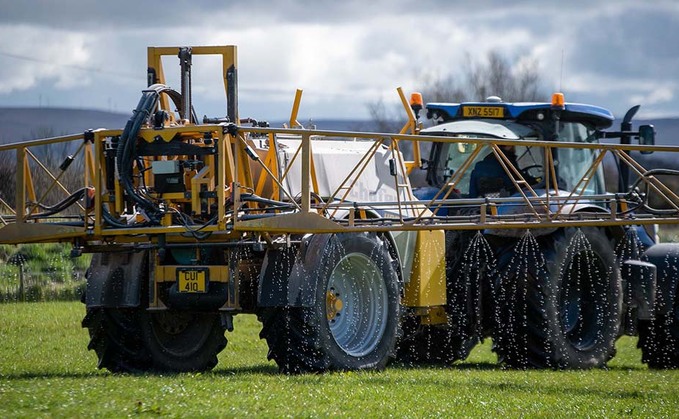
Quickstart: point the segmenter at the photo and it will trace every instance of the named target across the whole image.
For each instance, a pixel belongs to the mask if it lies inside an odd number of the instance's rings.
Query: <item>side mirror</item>
[[[639,143],[642,145],[655,145],[655,130],[653,125],[641,125],[639,128]],[[641,154],[652,154],[654,151],[649,151],[643,150],[645,151],[641,151]]]

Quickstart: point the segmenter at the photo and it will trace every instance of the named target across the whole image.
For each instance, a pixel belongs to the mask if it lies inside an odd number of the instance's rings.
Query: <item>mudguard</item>
[[[628,260],[623,262],[621,269],[621,274],[623,281],[626,285],[624,301],[628,305],[627,312],[632,314],[637,320],[653,320],[656,296],[657,280],[657,272],[656,265],[651,263],[637,260]]]
[[[264,261],[259,280],[258,307],[277,307],[281,306],[304,307],[312,307],[315,303],[315,294],[317,287],[318,276],[315,271],[321,266],[321,259],[326,246],[333,236],[332,234],[318,234],[304,239],[298,251],[294,248],[269,250]]]
[[[258,284],[257,307],[276,307],[288,305],[288,278],[292,269],[293,265],[297,259],[297,248],[290,247],[281,249],[269,249],[266,254],[264,259],[258,280]]]
[[[677,296],[677,289],[679,285],[679,243],[660,243],[649,248],[644,254],[647,260],[657,267],[657,282],[655,315],[661,317],[668,314],[673,309]]]
[[[117,308],[134,307],[140,306],[141,298],[142,281],[147,277],[147,266],[148,252],[131,253],[127,252],[120,253],[105,253],[95,254],[88,270],[85,298],[85,303],[88,308],[101,307]]]

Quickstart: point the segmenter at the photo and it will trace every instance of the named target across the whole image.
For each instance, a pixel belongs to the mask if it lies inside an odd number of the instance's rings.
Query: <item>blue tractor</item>
[[[627,225],[597,224],[536,229],[455,229],[446,231],[447,325],[411,325],[399,349],[399,356],[406,361],[446,363],[466,358],[475,344],[487,337],[493,337],[493,348],[504,365],[517,368],[587,368],[603,366],[615,354],[615,341],[623,334],[638,335],[644,362],[655,368],[679,367],[679,244],[656,244],[653,233],[631,222]],[[645,202],[632,209],[612,207],[617,200],[603,197],[640,196],[638,184],[631,185],[629,165],[618,161],[617,191],[607,191],[598,145],[602,139],[617,138],[623,146],[638,138],[640,145],[654,145],[654,127],[645,124],[633,131],[631,121],[639,106],[632,108],[624,117],[620,131],[607,131],[615,120],[610,111],[596,106],[565,102],[562,94],[556,93],[550,103],[506,103],[494,96],[483,102],[426,104],[426,116],[435,122],[419,134],[469,140],[465,142],[433,142],[428,160],[423,160],[428,186],[414,190],[420,200],[440,199],[443,190],[450,205],[437,206],[436,216],[455,220],[484,211],[498,216],[525,213],[527,208],[516,203],[516,197],[526,197],[528,189],[538,199],[562,199],[560,211],[576,215],[653,211]],[[612,160],[631,158],[630,151],[621,150]],[[579,147],[558,146],[563,143],[584,145]]]

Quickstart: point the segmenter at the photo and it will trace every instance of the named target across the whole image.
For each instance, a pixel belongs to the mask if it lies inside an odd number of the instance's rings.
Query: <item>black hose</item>
[[[130,225],[120,222],[111,214],[104,208],[102,208],[102,216],[107,224],[113,227],[120,228],[134,228],[145,227],[149,225],[149,222],[146,223]]]
[[[665,175],[670,176],[679,176],[679,170],[667,169],[652,169],[645,172],[630,186],[629,190],[634,191],[646,177],[651,176]],[[637,208],[640,207],[645,211],[653,215],[675,215],[679,213],[676,209],[659,209],[648,206],[648,184],[646,184],[646,190],[647,192],[643,198],[643,201],[639,204]]]
[[[133,153],[136,143],[137,136],[145,120],[149,117],[150,113],[156,105],[159,95],[157,91],[153,90],[148,90],[143,92],[142,97],[133,113],[132,117],[129,119],[121,136],[116,155],[119,174],[123,188],[129,197],[143,209],[147,212],[152,221],[158,222],[159,218],[156,214],[160,211],[153,203],[142,197],[135,191],[132,176],[132,169]]]
[[[197,240],[202,240],[206,239],[211,236],[212,232],[205,232],[201,233],[201,229],[202,230],[207,227],[216,223],[218,215],[214,215],[213,217],[203,224],[196,228],[191,227],[195,225],[194,220],[182,213],[177,213],[178,218],[189,234]],[[186,237],[186,232],[181,234]]]
[[[287,202],[275,200],[264,198],[254,194],[241,194],[241,200],[245,202],[255,202],[270,205],[277,207],[285,207],[294,208],[294,204]]]
[[[679,170],[667,169],[652,169],[642,173],[641,177],[637,178],[633,185],[630,186],[629,190],[634,190],[643,180],[645,178],[649,176],[665,175],[672,176],[679,176]]]
[[[125,128],[121,136],[116,155],[118,171],[124,191],[132,200],[144,210],[153,224],[159,224],[163,214],[163,210],[150,200],[139,194],[135,189],[132,177],[132,162],[134,161],[137,136],[143,124],[149,117],[156,106],[161,93],[167,93],[175,104],[181,106],[181,94],[162,84],[156,84],[151,86],[143,92],[139,102],[131,117],[126,124]]]
[[[49,206],[38,203],[37,207],[46,211],[36,214],[32,214],[27,218],[32,219],[46,217],[60,212],[64,210],[72,205],[84,196],[87,188],[81,188],[63,200],[52,206]]]

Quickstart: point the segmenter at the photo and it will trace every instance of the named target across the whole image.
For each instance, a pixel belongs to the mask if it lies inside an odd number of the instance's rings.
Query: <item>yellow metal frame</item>
[[[405,134],[409,133],[415,135],[419,134],[421,129],[421,125],[417,119],[413,110],[405,96],[401,87],[397,87],[397,91],[408,120],[401,130],[399,134]],[[421,167],[421,156],[419,144],[419,141],[412,141],[413,151],[413,161],[407,161],[404,163],[408,176],[412,171],[413,169]]]
[[[220,233],[209,240],[220,240],[246,233],[295,234],[359,231],[403,231],[463,229],[518,229],[568,226],[650,224],[678,224],[678,215],[625,214],[623,210],[633,205],[618,194],[594,197],[584,194],[584,190],[607,154],[611,154],[627,165],[643,184],[665,201],[668,206],[679,213],[679,196],[654,176],[645,176],[646,169],[624,151],[650,150],[677,153],[679,147],[520,141],[438,137],[418,135],[240,127],[237,136],[224,134],[222,125],[166,127],[172,133],[200,137],[210,132],[222,152],[214,156],[217,172],[209,165],[191,178],[192,191],[202,186],[216,193],[217,223],[203,228],[205,232]],[[0,208],[1,243],[80,241],[146,242],[149,235],[165,233],[172,240],[182,241],[180,235],[188,231],[182,224],[140,228],[114,228],[107,226],[103,219],[103,206],[107,206],[112,213],[120,214],[122,191],[118,185],[111,191],[105,191],[106,161],[103,154],[105,140],[120,135],[120,130],[100,130],[93,133],[94,142],[81,147],[75,158],[84,160],[83,187],[93,187],[96,191],[94,210],[90,211],[80,205],[79,211],[86,223],[85,227],[65,226],[51,218],[35,218],[35,208],[46,195],[44,190],[36,191],[34,170],[49,173],[42,177],[51,179],[50,190],[60,191],[66,196],[70,193],[60,181],[61,173],[49,170],[30,150],[34,147],[73,141],[85,142],[83,135],[67,136],[0,146],[0,152],[13,151],[17,157],[16,184],[15,206],[2,200]],[[475,144],[475,148],[434,199],[427,201],[418,201],[409,196],[396,202],[354,202],[347,199],[377,148],[387,141],[396,145],[401,141],[425,141]],[[544,149],[546,182],[552,190],[556,187],[554,162],[550,150],[558,148],[584,148],[597,150],[597,157],[567,197],[548,196],[538,197],[503,153],[499,145],[523,145]],[[312,144],[325,138],[373,140],[373,145],[355,167],[347,168],[345,178],[323,204],[314,200],[313,194],[317,189],[312,161]],[[485,198],[449,199],[450,193],[485,148],[494,152],[522,195],[512,198]],[[278,192],[274,198],[290,202],[297,210],[295,214],[282,214],[254,220],[242,220],[242,213],[227,212],[225,205],[228,199],[236,199],[242,190],[261,191],[263,178],[273,179]],[[302,188],[299,201],[295,203],[291,191],[286,191],[283,181],[292,164],[282,168],[273,148],[280,135],[300,137],[301,144],[295,156],[301,160]],[[252,162],[245,152],[248,137],[257,134],[270,139],[265,161]],[[386,210],[400,215],[384,219],[378,223],[365,217],[351,217],[351,221],[334,218],[340,210],[347,210],[351,215],[356,208]],[[478,215],[461,217],[441,217],[436,214],[442,206],[473,205],[483,209]],[[587,213],[570,214],[574,204],[593,202],[617,210],[619,214]],[[502,216],[491,210],[496,206],[508,202],[523,205],[526,211],[512,216]],[[408,189],[401,164],[392,186],[396,190]],[[258,179],[252,179],[252,163],[265,166]],[[266,211],[251,204],[249,214],[254,215]],[[193,193],[187,200],[196,205],[197,195]],[[400,155],[395,145],[394,156]],[[37,162],[33,168],[29,161]]]
[[[191,55],[217,55],[222,57],[222,73],[225,93],[236,87],[230,86],[227,77],[228,71],[232,66],[237,69],[237,47],[232,44],[227,46],[195,46],[191,47]],[[166,84],[166,80],[162,62],[162,57],[167,56],[172,56],[176,57],[180,51],[180,47],[149,47],[147,50],[147,59],[148,67],[154,70],[156,75],[156,82],[162,84]],[[167,96],[163,95],[160,99],[160,105],[162,109],[171,111],[170,103]],[[168,113],[172,116],[172,111]]]

